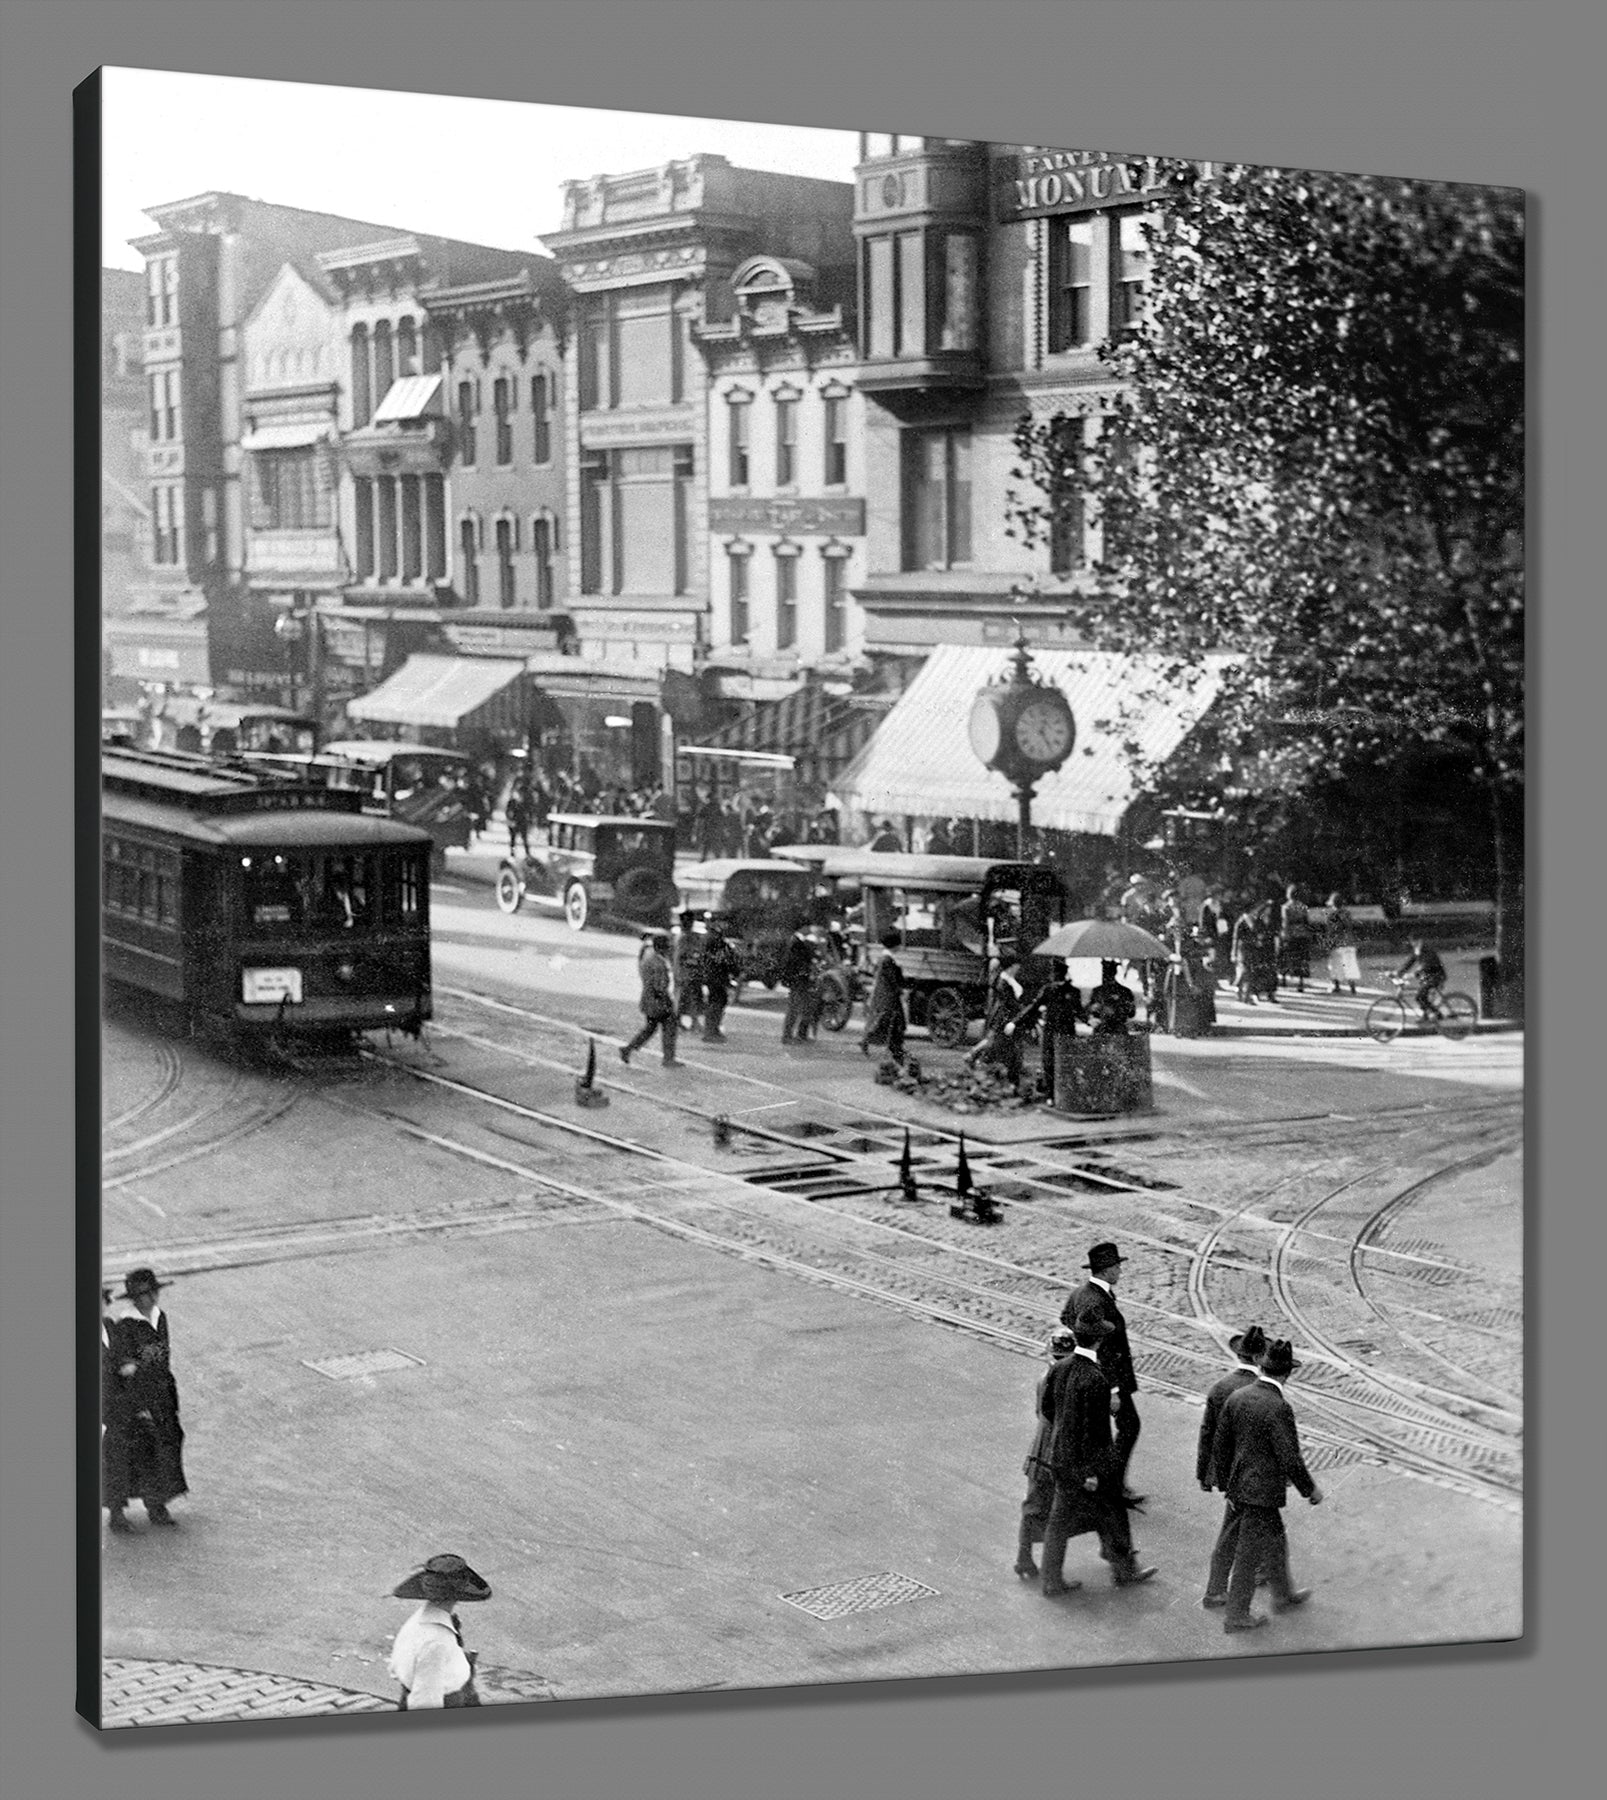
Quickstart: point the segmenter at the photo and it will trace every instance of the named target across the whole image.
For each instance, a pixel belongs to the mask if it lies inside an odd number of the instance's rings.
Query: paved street
[[[1040,1110],[961,1120],[873,1082],[856,1033],[784,1051],[778,997],[751,993],[728,1016],[726,1045],[682,1039],[686,1067],[665,1071],[655,1050],[622,1069],[611,1047],[637,1022],[634,937],[568,929],[542,910],[502,917],[483,888],[449,874],[435,904],[437,1023],[428,1036],[337,1067],[265,1070],[113,1012],[106,1027],[106,1267],[152,1262],[167,1275],[191,1487],[178,1532],[105,1540],[107,1719],[152,1724],[183,1717],[356,1709],[393,1700],[384,1656],[406,1609],[388,1590],[433,1550],[460,1551],[497,1590],[464,1618],[492,1702],[1506,1637],[1521,1629],[1521,1033],[1377,1044],[1353,1033],[1365,995],[1223,1011],[1231,1036],[1154,1042],[1157,1111],[1140,1119],[1083,1125]],[[1139,1593],[1116,1592],[1080,1538],[1067,1564],[1086,1588],[1052,1604],[1009,1573],[1040,1344],[1091,1243],[1110,1236],[1131,1256],[1122,1284],[1145,1391],[1134,1479],[1152,1497],[1135,1536],[1162,1576]],[[1296,1573],[1318,1596],[1267,1632],[1231,1641],[1197,1602],[1221,1502],[1192,1481],[1199,1395],[1226,1365],[1225,1335],[1255,1317],[1306,1348],[1290,1393],[1328,1504],[1289,1513]],[[951,1220],[945,1196],[962,1123],[975,1173],[1005,1204],[996,1229]],[[928,1197],[911,1206],[887,1192],[906,1123]],[[609,1107],[580,1111],[571,1089],[592,1035]],[[911,1037],[928,1068],[957,1062]]]

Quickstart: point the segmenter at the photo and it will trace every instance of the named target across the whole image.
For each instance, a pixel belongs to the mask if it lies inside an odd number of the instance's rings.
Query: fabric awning
[[[393,382],[373,415],[372,423],[377,424],[393,421],[406,421],[426,416],[441,385],[441,374],[403,377]]]
[[[457,658],[414,653],[399,671],[372,691],[347,701],[346,710],[350,719],[379,723],[446,728],[455,727],[509,691],[521,680],[525,669],[522,662],[487,658]],[[510,696],[510,704],[517,707],[517,696]]]
[[[658,702],[662,687],[662,670],[650,661],[572,656],[557,652],[532,652],[524,662],[537,688],[552,698],[651,700]]]
[[[1226,658],[1215,658],[1189,688],[1163,682],[1161,660],[1103,652],[1033,651],[1033,665],[1040,678],[1057,684],[1071,703],[1077,730],[1076,746],[1064,767],[1039,783],[1031,812],[1036,825],[1113,836],[1138,793],[1124,749],[1136,741],[1146,761],[1161,762],[1174,753],[1219,693]],[[972,701],[981,687],[1004,677],[1013,654],[1009,649],[946,645],[935,647],[910,686],[881,723],[872,739],[832,786],[846,807],[875,814],[969,818],[1014,822],[1018,803],[1003,776],[983,768],[969,744],[968,725]]]
[[[246,452],[259,452],[310,447],[331,437],[333,429],[328,422],[311,421],[267,424],[243,435],[240,446]]]

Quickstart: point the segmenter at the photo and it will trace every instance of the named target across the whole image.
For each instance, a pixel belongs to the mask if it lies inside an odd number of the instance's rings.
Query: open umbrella
[[[1169,960],[1172,953],[1162,941],[1141,928],[1122,920],[1084,919],[1060,926],[1034,948],[1032,954],[1069,959],[1129,961]]]

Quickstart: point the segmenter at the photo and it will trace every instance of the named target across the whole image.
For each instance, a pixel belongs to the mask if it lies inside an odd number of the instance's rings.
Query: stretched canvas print
[[[104,239],[79,270],[81,342],[98,355],[99,455],[87,433],[80,621],[99,718],[100,991],[83,1052],[101,1150],[85,1179],[84,1440],[85,1714],[107,1727],[444,1708],[1507,1639],[1522,1633],[1524,201],[1515,191],[1114,151],[786,127],[107,69],[80,93],[81,173]]]

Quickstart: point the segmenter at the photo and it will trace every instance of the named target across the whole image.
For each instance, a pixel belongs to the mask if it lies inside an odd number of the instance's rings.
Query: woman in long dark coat
[[[183,1466],[184,1431],[180,1422],[178,1391],[171,1371],[169,1322],[156,1297],[164,1286],[149,1268],[138,1268],[126,1276],[123,1296],[137,1311],[116,1321],[113,1337],[122,1365],[135,1364],[135,1372],[128,1380],[123,1394],[130,1414],[130,1490],[143,1501],[152,1523],[171,1527],[177,1523],[167,1511],[167,1502],[188,1492]]]
[[[866,1026],[861,1045],[862,1052],[868,1056],[872,1047],[884,1047],[894,1061],[902,1064],[907,1023],[903,999],[904,975],[896,954],[902,945],[902,935],[894,930],[882,934],[880,941],[884,952],[878,964],[866,1011]]]

